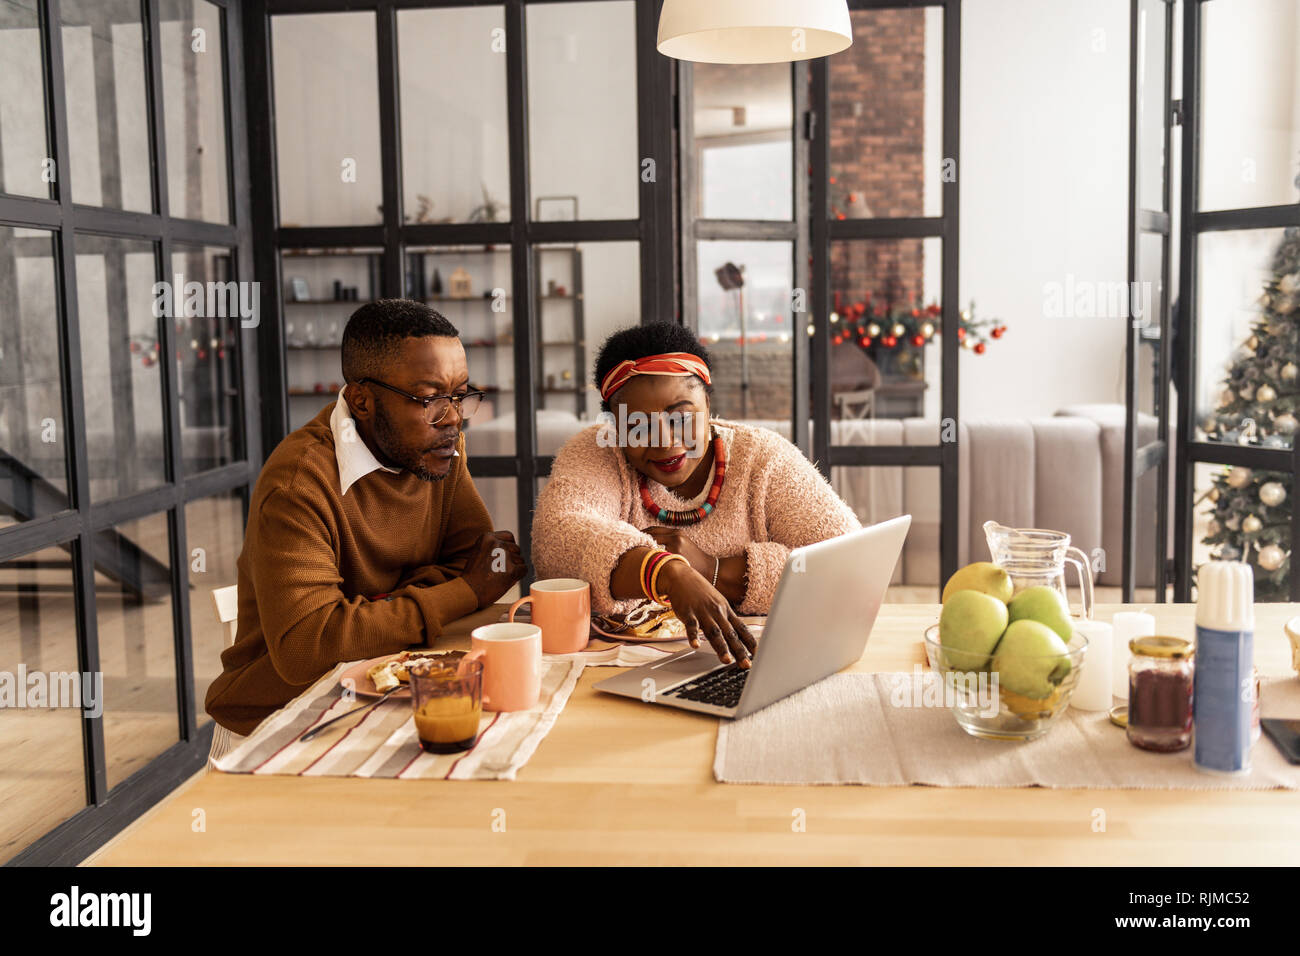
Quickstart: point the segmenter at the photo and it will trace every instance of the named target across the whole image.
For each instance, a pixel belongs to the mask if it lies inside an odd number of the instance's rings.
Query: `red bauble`
[[[973,347],[974,352],[978,354],[982,354],[986,351],[986,346],[984,342],[978,342]]]
[[[923,346],[926,340],[922,334],[918,333],[912,337],[911,341],[914,346]]]
[[[837,213],[837,219],[843,221],[841,220],[846,220],[846,217],[847,218],[845,214],[841,212],[842,213]]]
[[[1005,326],[998,326],[991,330],[991,334],[993,338],[1000,338],[1005,331]]]
[[[919,317],[920,313],[920,310],[916,308],[913,308],[910,313],[912,317]]]
[[[867,348],[871,347],[872,343],[872,339],[867,336],[863,336],[860,340],[861,347]]]
[[[204,349],[200,349],[197,353],[198,360],[206,360],[208,352]]]
[[[833,185],[837,183],[837,178],[834,176],[830,176],[828,180],[829,184]]]
[[[897,345],[897,337],[891,334],[882,338],[882,343],[891,349]]]
[[[959,327],[957,331],[957,335],[960,340],[964,340],[967,333],[965,327]]]

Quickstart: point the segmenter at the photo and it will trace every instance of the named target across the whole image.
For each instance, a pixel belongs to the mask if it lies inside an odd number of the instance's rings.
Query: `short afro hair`
[[[608,373],[624,360],[635,361],[650,355],[674,352],[685,352],[698,357],[712,370],[711,356],[693,331],[682,325],[661,321],[631,327],[615,332],[606,339],[597,356],[594,373],[597,389]],[[696,374],[691,376],[703,386],[707,395],[712,395],[712,386],[706,383]],[[610,402],[602,397],[601,405],[602,411],[610,411]]]
[[[350,317],[344,331],[341,346],[342,374],[346,382],[356,382],[365,378],[382,378],[397,349],[406,338],[431,336],[458,337],[460,333],[444,316],[424,303],[406,299],[380,299],[361,306]]]

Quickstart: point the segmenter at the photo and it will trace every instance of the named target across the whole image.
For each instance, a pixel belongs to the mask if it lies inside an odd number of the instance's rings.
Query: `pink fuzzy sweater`
[[[859,529],[858,518],[796,447],[769,429],[716,419],[713,423],[728,445],[725,480],[712,515],[682,530],[702,550],[722,558],[747,553],[747,592],[738,610],[741,614],[767,614],[789,550]],[[597,441],[598,424],[573,436],[557,454],[549,481],[539,496],[532,528],[532,559],[538,578],[575,577],[590,582],[593,611],[604,613],[627,611],[638,602],[614,600],[610,592],[610,576],[620,557],[631,548],[657,544],[643,529],[661,524],[645,509],[639,494],[638,474],[618,447],[602,447]],[[670,510],[683,510],[699,502],[682,500],[652,479],[648,486],[655,503]]]

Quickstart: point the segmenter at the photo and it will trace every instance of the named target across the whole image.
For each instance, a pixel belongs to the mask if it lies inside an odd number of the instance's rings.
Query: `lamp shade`
[[[658,27],[657,48],[664,55],[683,60],[714,63],[757,63],[788,62],[827,56],[847,48],[852,42],[851,20],[845,0],[664,0]]]

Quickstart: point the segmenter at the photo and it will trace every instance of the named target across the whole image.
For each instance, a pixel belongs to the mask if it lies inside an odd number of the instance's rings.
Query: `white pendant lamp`
[[[846,0],[664,0],[658,27],[657,48],[664,55],[683,60],[714,63],[758,63],[789,62],[831,55],[847,48],[852,42],[852,28]]]

